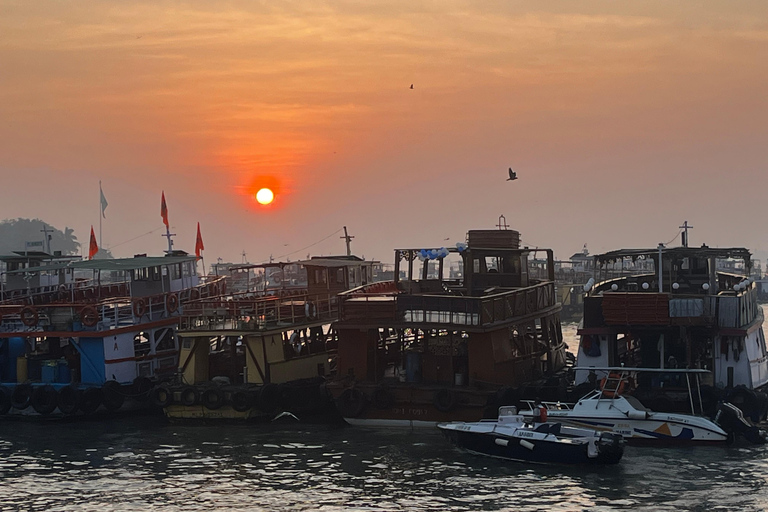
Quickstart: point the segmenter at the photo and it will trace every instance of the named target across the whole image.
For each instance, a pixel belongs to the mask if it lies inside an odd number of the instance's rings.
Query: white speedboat
[[[509,460],[537,463],[572,464],[614,464],[619,462],[622,457],[624,448],[624,439],[620,435],[588,429],[569,427],[559,423],[540,423],[526,420],[514,407],[500,407],[498,420],[483,420],[479,422],[454,422],[437,425],[451,441],[459,447],[473,453]]]
[[[706,417],[693,414],[656,412],[650,410],[634,397],[623,394],[632,374],[639,372],[675,372],[685,376],[688,386],[691,409],[695,411],[693,389],[690,385],[689,376],[707,372],[703,370],[667,370],[640,368],[610,367],[578,368],[578,369],[608,372],[598,389],[590,392],[576,403],[544,402],[537,404],[533,401],[527,400],[529,410],[521,411],[525,418],[532,418],[537,405],[542,405],[546,408],[548,420],[554,422],[561,422],[568,425],[620,434],[630,442],[719,443],[728,441],[729,435],[721,426]],[[699,404],[702,398],[698,397]]]

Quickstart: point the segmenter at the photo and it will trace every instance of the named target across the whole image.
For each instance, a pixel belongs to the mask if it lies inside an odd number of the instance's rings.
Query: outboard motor
[[[714,421],[717,424],[725,431],[730,434],[734,434],[734,436],[741,435],[749,441],[755,444],[766,444],[766,432],[753,425],[745,419],[741,410],[732,404],[727,402],[722,402],[719,406]]]

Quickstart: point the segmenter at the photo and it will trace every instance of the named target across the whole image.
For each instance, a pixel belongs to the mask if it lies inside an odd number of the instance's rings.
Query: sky
[[[194,252],[196,225],[200,222],[206,261],[252,262],[344,253],[341,226],[348,226],[354,254],[392,263],[394,248],[438,247],[463,241],[468,229],[495,229],[501,214],[529,246],[550,247],[563,260],[587,245],[591,253],[680,242],[680,224],[690,222],[690,245],[747,246],[760,258],[768,258],[768,3],[761,1],[416,1],[92,1],[0,1],[0,218],[40,218],[60,229],[71,226],[86,247],[91,224],[99,231],[99,180],[109,204],[102,222],[102,245],[119,257],[165,250],[159,198],[164,190],[176,248]],[[252,197],[263,185],[275,189],[275,201],[265,208]],[[515,168],[520,179],[506,182],[508,167]]]

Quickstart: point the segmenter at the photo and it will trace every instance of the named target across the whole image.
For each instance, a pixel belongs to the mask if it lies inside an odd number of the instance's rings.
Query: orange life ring
[[[171,293],[166,296],[166,306],[169,313],[173,313],[177,311],[179,304],[179,298],[175,293]]]
[[[147,306],[145,298],[138,298],[133,300],[133,312],[136,317],[142,317],[146,312]]]
[[[613,398],[623,394],[627,386],[627,381],[621,378],[621,375],[614,373],[610,373],[608,377],[604,377],[601,381],[600,388],[604,397]],[[618,389],[614,390],[605,390],[605,386],[608,380],[614,381],[619,381]]]
[[[90,327],[95,326],[98,322],[99,318],[99,314],[97,310],[94,306],[86,306],[81,310],[80,315],[81,320],[83,325]]]
[[[190,294],[190,299],[192,300],[196,300],[200,298],[201,294],[199,288],[196,287],[191,289]]]
[[[25,326],[31,327],[37,325],[39,317],[37,311],[34,307],[30,306],[25,306],[20,312],[20,318],[22,322]]]

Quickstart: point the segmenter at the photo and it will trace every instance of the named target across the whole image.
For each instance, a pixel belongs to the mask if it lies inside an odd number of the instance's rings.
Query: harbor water
[[[56,422],[0,421],[0,510],[40,511],[227,510],[323,510],[406,511],[489,510],[531,511],[536,510],[741,510],[768,510],[768,447],[742,444],[675,448],[663,447],[627,447],[623,460],[617,466],[595,467],[532,466],[475,456],[452,447],[437,431],[387,431],[323,425],[168,424],[162,416],[100,421]],[[575,327],[565,325],[566,337],[575,336]]]

